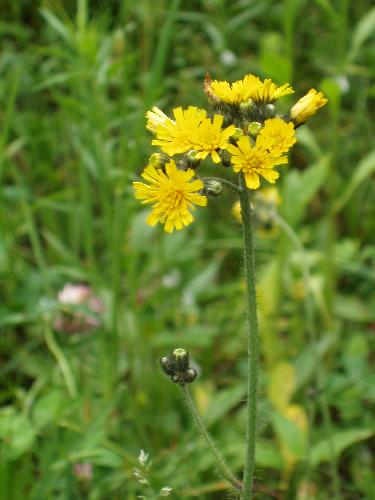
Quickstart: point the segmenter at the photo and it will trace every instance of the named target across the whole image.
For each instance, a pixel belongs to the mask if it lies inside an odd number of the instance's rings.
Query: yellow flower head
[[[156,129],[159,125],[163,125],[165,124],[170,125],[174,123],[173,121],[158,108],[155,105],[150,112],[149,110],[146,114],[147,122],[146,128],[152,132],[152,133],[156,133]]]
[[[298,125],[303,123],[307,121],[310,117],[314,115],[318,109],[322,107],[326,104],[327,100],[320,91],[319,93],[314,89],[310,89],[308,93],[297,102],[291,109],[290,115],[295,124]]]
[[[279,156],[288,151],[290,147],[296,143],[295,131],[293,123],[287,123],[279,117],[265,120],[264,125],[260,131],[258,137],[258,144],[264,143],[272,156]]]
[[[275,180],[279,177],[279,173],[273,169],[275,165],[283,164],[287,162],[287,157],[275,157],[266,149],[257,140],[256,145],[252,145],[248,136],[243,136],[237,141],[237,146],[229,145],[227,149],[232,154],[231,161],[235,172],[242,172],[245,177],[246,184],[249,189],[257,189],[260,185],[260,177],[264,178],[271,183],[275,183]]]
[[[156,137],[152,142],[153,145],[160,146],[162,150],[170,156],[184,153],[192,149],[192,135],[197,129],[200,124],[206,117],[206,111],[191,106],[186,110],[184,110],[180,107],[173,110],[175,121],[168,118],[155,127]]]
[[[133,182],[133,186],[135,190],[135,197],[140,200],[145,204],[150,203],[154,205],[151,213],[146,220],[149,225],[154,226],[159,222],[164,224],[164,231],[171,233],[175,229],[179,230],[188,225],[194,220],[190,210],[194,210],[194,205],[206,206],[207,202],[207,198],[197,193],[204,187],[203,182],[198,179],[191,181],[195,174],[193,170],[189,169],[186,171],[178,170],[174,161],[172,159],[165,167],[165,172],[160,169],[156,169],[151,166],[147,166],[141,176],[149,183],[137,182]]]
[[[257,86],[253,92],[249,95],[250,99],[257,103],[273,103],[278,99],[283,96],[295,92],[287,83],[279,87],[269,79],[266,79]]]
[[[246,75],[243,80],[236,81],[231,84],[225,81],[215,81],[210,82],[210,95],[213,97],[218,99],[223,102],[230,104],[239,104],[244,101],[248,100],[251,93],[254,92],[261,83],[259,79],[253,75]]]
[[[228,146],[228,140],[232,135],[236,133],[236,129],[234,125],[231,125],[222,131],[221,127],[223,122],[223,116],[215,114],[212,121],[207,118],[203,120],[197,129],[192,135],[192,149],[196,150],[195,159],[205,159],[209,153],[215,163],[220,163],[220,158],[217,152],[217,149],[226,149]]]
[[[265,237],[272,237],[278,235],[278,227],[276,226],[274,221],[277,208],[281,201],[281,198],[276,187],[270,186],[257,190],[254,198],[255,214],[257,225],[257,229],[260,236]],[[238,201],[232,205],[232,214],[238,223],[242,223],[242,218],[240,202]]]
[[[256,201],[263,204],[273,208],[273,209],[277,209],[275,208],[280,205],[281,201],[281,197],[279,193],[277,188],[274,186],[269,186],[257,191],[256,196]]]

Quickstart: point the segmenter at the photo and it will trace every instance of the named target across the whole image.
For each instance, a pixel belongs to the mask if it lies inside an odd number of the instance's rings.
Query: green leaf
[[[63,393],[58,389],[54,389],[49,392],[38,399],[33,408],[32,413],[32,419],[34,426],[38,429],[42,428],[50,423],[54,422],[58,417],[64,405],[64,401],[65,397]]]
[[[286,418],[278,412],[274,411],[271,416],[273,426],[278,437],[282,442],[290,453],[297,459],[304,459],[306,452],[306,435],[293,421]]]
[[[366,40],[366,39],[375,34],[375,7],[372,7],[358,23],[355,28],[353,33],[351,46],[349,51],[348,60],[351,63],[356,58],[358,54],[360,49]]]
[[[335,311],[338,317],[342,319],[364,323],[371,322],[375,321],[375,304],[366,303],[359,298],[355,296],[351,296],[337,295],[335,305]]]
[[[41,15],[54,31],[63,39],[71,45],[73,41],[73,34],[68,30],[66,25],[57,17],[53,13],[48,10],[44,8],[40,10]]]
[[[282,205],[282,213],[284,217],[292,226],[296,226],[300,222],[303,217],[308,205],[319,190],[324,182],[328,173],[329,159],[327,155],[303,172],[299,172],[295,170],[291,170],[285,178],[282,195],[283,204]]]
[[[246,392],[246,385],[237,386],[220,391],[214,398],[208,408],[204,416],[205,423],[209,426],[213,424],[219,420],[232,408],[243,400],[245,396]]]
[[[354,172],[351,178],[347,184],[346,188],[341,196],[336,203],[334,207],[335,211],[338,212],[343,208],[355,191],[365,179],[369,177],[375,170],[375,150],[373,150],[361,160],[358,166],[354,168]]]
[[[0,438],[3,442],[3,448],[6,456],[10,459],[16,459],[32,447],[35,437],[35,433],[29,421],[25,415],[19,413],[12,407],[4,407],[0,412]]]
[[[298,389],[306,384],[309,379],[316,373],[317,368],[317,363],[323,362],[322,360],[325,355],[335,343],[337,339],[337,334],[327,334],[315,345],[309,345],[302,351],[296,359],[294,364],[296,373],[296,389]]]
[[[342,431],[334,433],[331,437],[333,445],[334,456],[339,456],[344,449],[355,443],[369,438],[374,435],[374,429],[350,429]],[[325,438],[312,447],[311,454],[311,461],[313,466],[316,466],[322,462],[331,460],[332,454],[329,439]]]

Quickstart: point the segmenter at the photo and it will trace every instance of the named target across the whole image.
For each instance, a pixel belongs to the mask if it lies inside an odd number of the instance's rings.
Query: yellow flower
[[[246,184],[249,189],[257,189],[260,185],[260,176],[264,178],[271,183],[275,183],[275,180],[279,177],[279,173],[273,169],[275,165],[283,164],[287,162],[287,157],[273,157],[268,150],[264,148],[262,144],[259,144],[258,139],[255,145],[252,145],[248,136],[243,136],[237,141],[237,146],[229,145],[227,149],[232,154],[231,161],[235,172],[242,172],[245,177]]]
[[[152,142],[153,145],[160,146],[164,152],[171,156],[184,153],[192,149],[192,134],[196,131],[202,120],[206,118],[206,111],[191,106],[186,110],[184,110],[180,107],[173,110],[175,121],[168,118],[161,123],[155,126],[156,138]]]
[[[252,93],[248,97],[256,103],[272,103],[278,99],[283,96],[295,92],[287,83],[279,87],[269,79],[266,80],[256,87]]]
[[[271,226],[273,223],[274,214],[281,202],[281,198],[277,188],[273,186],[269,186],[261,189],[257,191],[254,199],[256,210],[255,214],[260,223],[264,226]],[[242,219],[240,203],[241,202],[237,201],[232,205],[232,214],[237,221],[237,222],[242,223]],[[268,227],[268,229],[273,229],[273,227]]]
[[[246,75],[243,80],[237,80],[231,84],[226,81],[215,81],[210,82],[210,95],[218,99],[223,102],[230,104],[239,104],[248,99],[250,95],[261,83],[259,79],[253,75]]]
[[[156,129],[159,125],[163,125],[165,124],[170,125],[174,123],[173,121],[158,108],[154,106],[150,112],[149,110],[146,114],[147,122],[146,128],[152,132],[152,133],[156,133]]]
[[[231,125],[222,131],[221,127],[223,122],[223,116],[215,114],[212,122],[209,118],[203,120],[196,131],[192,135],[192,149],[196,150],[195,159],[205,159],[209,153],[215,163],[220,163],[220,158],[217,152],[217,149],[226,149],[228,146],[228,140],[232,135],[236,133],[236,129],[234,125]]]
[[[307,121],[310,117],[314,115],[318,109],[322,107],[326,104],[327,100],[320,91],[319,93],[314,89],[310,89],[308,93],[297,102],[291,109],[290,115],[295,124],[298,125],[303,123]]]
[[[262,144],[263,140],[265,145],[267,143],[267,150],[274,156],[279,156],[288,151],[290,147],[296,143],[295,132],[294,126],[292,122],[287,123],[279,117],[265,120],[264,126],[260,131],[258,137],[258,144]]]
[[[147,166],[141,176],[150,184],[139,182],[133,182],[133,186],[135,190],[135,197],[140,200],[145,204],[152,203],[153,207],[151,214],[147,217],[147,223],[153,227],[159,222],[164,224],[164,231],[171,233],[175,229],[179,230],[188,225],[193,221],[193,217],[189,210],[194,210],[194,205],[206,206],[207,202],[207,198],[197,193],[204,187],[203,182],[198,179],[191,181],[195,174],[191,168],[186,171],[178,170],[174,161],[172,159],[165,167],[165,172],[160,169],[156,169],[151,166]]]
[[[266,187],[258,191],[257,192],[256,197],[256,201],[265,205],[266,205],[274,210],[275,210],[278,205],[280,205],[281,201],[281,197],[279,193],[277,188],[273,186],[269,186],[271,187]]]

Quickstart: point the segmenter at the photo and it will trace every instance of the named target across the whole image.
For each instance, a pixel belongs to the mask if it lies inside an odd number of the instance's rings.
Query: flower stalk
[[[154,134],[153,145],[160,147],[161,152],[151,156],[148,165],[141,174],[145,182],[133,181],[135,197],[145,204],[151,204],[152,210],[147,219],[149,225],[163,224],[165,232],[179,231],[194,221],[192,213],[197,206],[204,207],[208,205],[208,198],[220,196],[224,185],[238,194],[242,217],[244,272],[246,287],[247,347],[247,397],[246,452],[243,482],[239,481],[230,470],[207,431],[203,421],[195,406],[187,385],[195,380],[197,373],[194,367],[189,366],[189,355],[184,349],[178,348],[160,360],[163,371],[175,383],[180,385],[197,427],[216,460],[221,474],[241,493],[241,500],[252,500],[255,463],[255,447],[257,428],[257,404],[259,357],[256,290],[255,282],[254,221],[252,204],[253,194],[265,181],[274,184],[281,174],[275,168],[288,163],[287,152],[297,141],[295,130],[315,114],[328,100],[313,88],[284,115],[278,115],[275,103],[279,98],[294,92],[288,83],[278,86],[268,78],[262,81],[256,76],[248,74],[243,79],[232,83],[213,80],[207,75],[203,86],[211,108],[211,112],[190,105],[186,110],[178,107],[173,110],[174,120],[155,107],[147,113],[147,128]],[[199,167],[209,156],[215,165],[212,177],[200,177]],[[222,168],[233,173],[238,178],[233,181],[219,175]]]
[[[185,383],[181,386],[184,394],[187,405],[193,417],[195,423],[200,433],[207,445],[216,460],[218,468],[223,477],[234,486],[237,490],[241,490],[243,486],[241,482],[234,475],[229,468],[208,432],[202,419],[194,403],[189,387]]]
[[[255,256],[253,239],[254,229],[254,223],[253,210],[251,204],[252,193],[246,189],[246,182],[244,176],[240,174],[239,179],[239,184],[241,191],[239,195],[242,217],[242,221],[244,249],[243,253],[244,257],[244,272],[246,287],[246,298],[247,334],[248,355],[247,378],[247,416],[245,465],[243,481],[244,485],[241,498],[244,500],[250,500],[252,496],[255,461],[255,446],[257,419],[257,403],[259,350],[257,312],[255,278]]]

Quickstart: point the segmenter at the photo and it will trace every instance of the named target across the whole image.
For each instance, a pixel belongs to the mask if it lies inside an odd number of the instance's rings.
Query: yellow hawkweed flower
[[[327,100],[320,91],[319,93],[314,89],[310,89],[308,93],[299,100],[291,109],[290,114],[292,119],[296,125],[302,124],[307,121],[310,117],[314,115],[318,109],[322,107],[326,104]]]
[[[165,124],[170,125],[174,123],[173,121],[158,108],[155,105],[150,112],[149,110],[146,114],[147,122],[146,128],[152,132],[152,133],[156,133],[156,129],[159,125],[163,125]]]
[[[237,141],[237,146],[231,145],[227,147],[228,151],[232,154],[231,161],[235,172],[242,172],[245,177],[246,184],[249,189],[257,189],[260,185],[260,176],[264,178],[271,183],[275,183],[275,180],[279,177],[279,173],[272,168],[277,165],[287,163],[287,157],[278,157],[276,158],[270,154],[268,150],[263,147],[263,144],[259,144],[257,138],[256,145],[252,145],[248,136],[243,136]]]
[[[256,103],[273,103],[278,99],[283,96],[295,92],[287,83],[279,87],[269,79],[267,79],[256,87],[252,93],[248,97]]]
[[[179,107],[173,110],[175,121],[168,119],[159,124],[155,127],[156,137],[152,142],[153,145],[160,146],[162,150],[170,156],[184,153],[192,149],[192,135],[197,129],[200,124],[206,117],[206,111],[190,106],[186,111]]]
[[[273,186],[269,186],[257,191],[256,196],[256,201],[265,205],[275,210],[278,205],[280,205],[281,201],[281,197],[279,193],[277,188]]]
[[[151,213],[146,220],[149,225],[154,226],[159,222],[164,224],[164,231],[171,233],[175,229],[179,230],[188,225],[193,221],[193,217],[189,210],[194,210],[194,205],[206,206],[207,202],[207,198],[197,193],[204,187],[203,181],[197,179],[191,181],[195,174],[191,168],[186,171],[178,170],[174,161],[172,159],[165,167],[165,172],[160,169],[156,169],[151,166],[147,166],[141,176],[150,184],[139,182],[133,182],[133,186],[135,190],[135,197],[140,200],[145,204],[150,203],[154,205]]]
[[[247,100],[252,92],[254,92],[261,83],[260,79],[252,75],[246,75],[243,80],[236,81],[231,84],[225,81],[215,81],[210,82],[210,94],[223,102],[230,104],[239,104],[242,102]]]
[[[268,151],[274,156],[279,156],[288,151],[290,147],[296,143],[295,131],[293,123],[287,123],[279,117],[266,120],[263,127],[260,131],[258,137],[258,143],[262,145],[262,141],[268,142]],[[272,143],[268,140],[271,139]]]
[[[203,160],[210,154],[215,163],[220,163],[220,158],[217,152],[217,149],[226,149],[229,145],[228,140],[232,135],[236,133],[236,129],[234,125],[231,125],[223,130],[221,128],[223,121],[223,116],[215,114],[212,122],[209,118],[203,120],[196,131],[192,135],[192,149],[196,150],[195,158]]]

